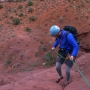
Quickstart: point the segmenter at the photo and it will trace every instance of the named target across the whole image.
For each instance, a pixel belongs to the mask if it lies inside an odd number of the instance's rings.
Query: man
[[[59,83],[62,78],[63,80],[63,77],[61,69],[62,64],[65,62],[66,66],[66,80],[65,84],[66,86],[69,82],[70,76],[70,69],[72,68],[73,64],[73,59],[75,62],[75,58],[78,52],[79,48],[79,47],[73,35],[71,34],[73,33],[68,33],[68,34],[67,36],[67,31],[63,30],[60,30],[60,27],[56,26],[58,25],[53,25],[50,29],[50,35],[54,37],[55,37],[56,40],[55,41],[52,47],[52,51],[53,50],[59,45],[59,52],[60,56],[59,54],[56,62],[56,67],[57,73],[58,73],[60,77],[57,79],[56,83]],[[67,59],[63,59],[67,57],[68,56],[70,57],[66,60]],[[61,56],[65,57],[63,58]]]

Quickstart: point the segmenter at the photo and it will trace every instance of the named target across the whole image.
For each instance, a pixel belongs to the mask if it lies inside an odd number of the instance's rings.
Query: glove
[[[52,50],[56,49],[54,48],[56,47],[52,47]]]
[[[73,61],[75,59],[74,56],[70,56],[70,60]]]

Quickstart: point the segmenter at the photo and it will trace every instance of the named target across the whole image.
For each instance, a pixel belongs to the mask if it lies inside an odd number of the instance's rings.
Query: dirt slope
[[[1,87],[0,85],[0,90],[71,90],[69,89],[74,90],[88,90],[90,89],[84,80],[77,71],[75,67],[72,68],[71,72],[71,76],[70,83],[67,87],[63,87],[63,86],[65,82],[65,64],[62,68],[63,72],[62,71],[64,78],[59,84],[54,83],[56,82],[55,81],[58,76],[56,72],[55,67],[53,67],[49,69],[43,70],[44,69],[39,69],[34,71],[21,73],[20,72],[16,74],[15,73],[13,74],[8,74],[6,75],[0,74],[0,77],[2,81],[0,83]],[[90,52],[89,54],[85,54],[85,55],[78,58],[77,61],[78,63],[77,64],[80,68],[86,78],[90,83],[90,71],[89,73],[90,65],[89,67],[90,60],[87,58],[90,56]],[[84,63],[81,61],[85,60],[86,58],[86,60]],[[88,66],[88,71],[87,69]],[[82,63],[79,63],[80,62]]]
[[[55,82],[55,81],[57,77],[55,69],[55,67],[51,68],[49,67],[55,66],[55,62],[52,66],[46,66],[42,64],[46,62],[41,58],[50,50],[54,40],[49,34],[49,28],[53,25],[58,25],[62,30],[64,25],[71,25],[76,27],[78,31],[78,38],[80,41],[80,51],[77,57],[78,59],[77,63],[83,72],[90,82],[89,62],[90,62],[89,58],[90,54],[89,55],[90,49],[90,1],[88,0],[33,0],[33,4],[32,4],[26,0],[27,1],[15,2],[0,2],[0,90],[51,90],[62,89],[64,87],[60,86],[64,83],[65,79],[58,85]],[[88,90],[87,86],[83,80],[75,70],[75,67],[73,71],[72,69],[72,78],[71,82],[72,82],[69,86],[64,89],[66,90],[70,90],[72,87],[72,90]],[[18,25],[13,25],[13,20],[14,18],[18,18],[20,20],[20,24]],[[63,73],[64,71],[64,66],[63,68]],[[87,55],[86,51],[87,52],[89,53]],[[84,56],[82,58],[81,54],[82,55]]]

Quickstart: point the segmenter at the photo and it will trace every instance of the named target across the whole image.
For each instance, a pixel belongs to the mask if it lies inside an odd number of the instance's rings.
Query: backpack
[[[74,37],[78,45],[80,45],[80,43],[77,38],[76,36],[77,34],[77,29],[75,27],[71,26],[64,26],[63,30],[67,31],[66,34],[67,36],[69,33],[73,33],[72,34]]]

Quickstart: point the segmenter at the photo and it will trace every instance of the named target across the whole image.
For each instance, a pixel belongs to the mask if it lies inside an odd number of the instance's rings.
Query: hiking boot
[[[63,75],[60,79],[59,77],[57,81],[56,79],[56,83],[59,83],[62,78],[63,80]]]
[[[69,83],[69,81],[66,81],[65,84],[66,87]]]

